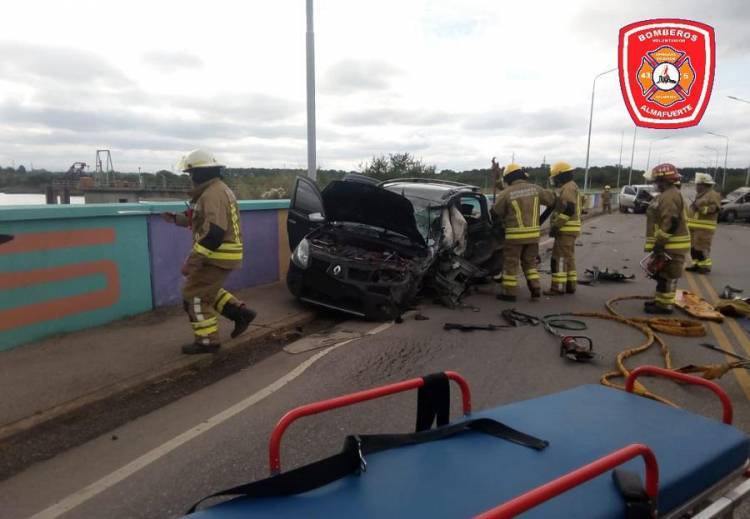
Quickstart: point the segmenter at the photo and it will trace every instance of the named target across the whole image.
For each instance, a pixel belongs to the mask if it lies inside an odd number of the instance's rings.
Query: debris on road
[[[590,269],[585,269],[585,274],[589,278],[584,280],[579,280],[578,283],[584,285],[593,286],[597,285],[599,281],[620,282],[626,282],[635,279],[635,275],[628,276],[616,270],[610,271],[607,266],[603,271],[597,266],[595,266]]]
[[[735,299],[736,294],[743,293],[743,289],[738,289],[733,287],[729,285],[725,285],[725,286],[719,298],[726,299]]]
[[[510,309],[506,309],[501,312],[501,317],[507,321],[511,326],[517,327],[527,325],[536,326],[540,324],[541,320],[537,317],[517,311],[514,307]]]
[[[506,329],[511,328],[514,326],[506,325],[502,325],[488,324],[484,325],[474,324],[448,323],[444,323],[443,328],[448,331],[454,330],[458,330],[463,332],[478,331],[496,331],[502,329]]]
[[[416,313],[414,317],[414,320],[419,321],[425,321],[430,319],[429,317],[421,313]]]

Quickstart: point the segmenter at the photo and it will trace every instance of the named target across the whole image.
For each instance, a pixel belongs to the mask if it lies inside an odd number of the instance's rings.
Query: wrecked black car
[[[456,305],[472,283],[487,279],[500,271],[502,263],[502,232],[493,229],[487,200],[478,188],[463,184],[422,179],[399,179],[378,184],[366,177],[353,175],[345,179],[331,182],[321,193],[315,183],[306,178],[298,177],[293,191],[287,226],[290,248],[292,252],[287,280],[290,291],[301,301],[373,320],[394,319],[411,306],[420,290],[428,289],[447,306]]]

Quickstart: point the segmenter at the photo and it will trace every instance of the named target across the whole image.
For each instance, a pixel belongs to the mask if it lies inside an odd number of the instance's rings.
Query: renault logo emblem
[[[336,265],[333,269],[332,271],[335,277],[340,275],[342,271],[342,267],[340,265]]]

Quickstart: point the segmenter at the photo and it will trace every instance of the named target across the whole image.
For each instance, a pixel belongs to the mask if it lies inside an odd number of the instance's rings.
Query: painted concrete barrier
[[[27,206],[0,209],[0,234],[12,234],[15,239],[0,246],[0,351],[53,334],[83,329],[180,301],[180,267],[190,248],[190,231],[164,222],[158,214],[164,211],[182,211],[186,205],[179,203],[154,204],[112,204],[72,206]],[[232,290],[276,281],[284,277],[289,257],[286,229],[288,201],[284,200],[240,201],[241,218],[245,251],[243,267],[231,274],[227,286]]]

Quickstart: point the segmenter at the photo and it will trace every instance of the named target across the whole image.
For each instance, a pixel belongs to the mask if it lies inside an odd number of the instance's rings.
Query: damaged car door
[[[302,239],[325,222],[325,213],[322,196],[316,184],[308,178],[298,177],[294,187],[287,220],[287,229],[290,251],[294,251]]]

